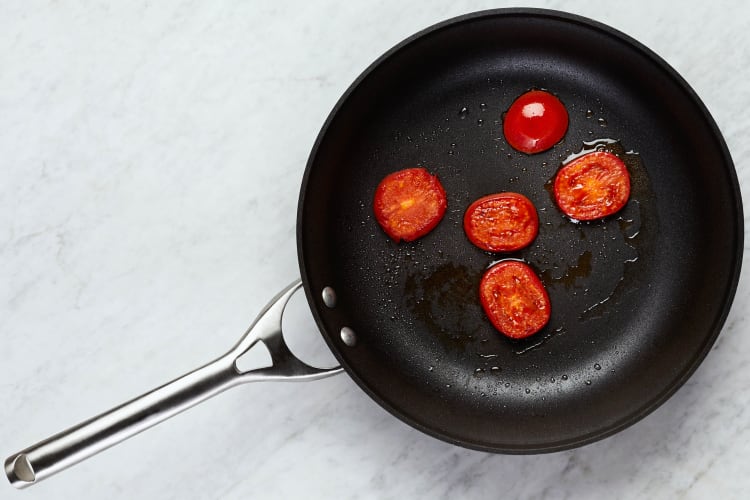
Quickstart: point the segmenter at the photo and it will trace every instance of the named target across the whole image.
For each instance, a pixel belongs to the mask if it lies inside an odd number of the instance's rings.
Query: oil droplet
[[[560,378],[562,378],[562,380],[568,380],[568,376],[566,375],[564,375]]]
[[[492,373],[499,373],[501,370],[502,369],[498,366],[492,366],[490,370],[491,370]]]
[[[568,266],[563,275],[559,278],[553,277],[551,271],[546,271],[541,274],[542,281],[548,286],[559,283],[564,284],[566,291],[575,287],[578,278],[585,279],[591,274],[592,267],[591,263],[592,255],[590,251],[586,250],[579,256],[576,264]],[[585,235],[582,231],[580,235]]]
[[[487,107],[486,103],[481,103],[479,106],[479,107],[481,111],[485,111],[487,108]]]
[[[451,388],[451,384],[446,384],[446,388]]]
[[[461,119],[465,119],[469,112],[467,108],[466,107],[462,107],[459,112],[458,114]]]
[[[593,117],[593,111],[591,109],[587,109],[586,112],[586,118],[590,118],[589,119]]]
[[[525,391],[526,394],[530,394],[531,390],[528,388],[526,388]]]
[[[592,381],[591,383],[591,380],[586,380],[585,383],[587,385],[591,385]]]
[[[483,119],[478,119],[477,121],[477,125],[480,126],[484,125],[483,124]]]
[[[607,123],[605,119],[603,118],[599,118],[597,121],[600,126],[602,127],[606,127],[607,125]]]
[[[506,382],[505,385],[506,388],[510,387],[511,384],[508,382]]]
[[[428,371],[432,372],[434,369],[434,367],[433,366],[429,366],[428,369]]]
[[[551,383],[554,383],[556,380],[553,376],[550,380]]]
[[[597,370],[601,370],[601,365],[597,363],[597,364],[594,365],[594,368]]]
[[[480,374],[484,372],[485,370],[482,368],[479,368],[475,369],[474,373],[476,374]]]

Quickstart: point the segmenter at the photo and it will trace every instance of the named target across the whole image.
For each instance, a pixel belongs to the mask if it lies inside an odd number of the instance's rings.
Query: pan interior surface
[[[370,67],[351,87],[331,114],[311,154],[301,192],[298,221],[298,249],[306,293],[325,339],[352,378],[386,409],[413,426],[449,442],[483,450],[512,453],[544,452],[569,448],[599,439],[635,422],[669,397],[699,365],[720,331],[736,287],[742,249],[742,215],[736,176],[722,137],[702,104],[680,77],[647,49],[609,28],[572,16],[536,10],[509,10],[470,15],[433,27],[399,45]],[[563,160],[575,153],[596,148],[613,151],[625,160],[632,178],[630,203],[619,213],[599,222],[574,223],[555,207],[549,184]],[[548,291],[552,305],[551,321],[539,334],[522,341],[508,340],[491,326],[479,304],[477,285],[486,267],[503,258],[523,259],[537,271]],[[372,213],[373,192],[382,178],[393,171],[421,165],[439,176],[448,196],[448,211],[436,229],[416,242],[395,244],[381,231]],[[474,247],[463,233],[462,218],[468,205],[481,196],[502,191],[517,191],[535,202],[541,223],[538,237],[528,248],[511,254],[491,254]],[[511,149],[502,134],[502,116],[516,97],[536,87],[557,95],[568,109],[570,124],[564,139],[547,152],[529,156]],[[327,286],[336,291],[336,306],[325,306],[320,292]],[[348,326],[356,336],[355,346],[344,345],[338,332]]]

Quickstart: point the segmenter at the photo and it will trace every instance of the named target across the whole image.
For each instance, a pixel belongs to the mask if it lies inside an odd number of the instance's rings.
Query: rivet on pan
[[[322,291],[322,298],[325,305],[329,308],[334,308],[336,305],[336,294],[333,288],[327,285]]]
[[[342,340],[347,346],[351,347],[355,346],[357,341],[355,332],[351,328],[347,327],[343,327],[340,332],[340,336]]]

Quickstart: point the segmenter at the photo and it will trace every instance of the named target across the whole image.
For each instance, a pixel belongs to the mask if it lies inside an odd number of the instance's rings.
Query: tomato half
[[[539,90],[532,90],[520,96],[512,103],[505,116],[503,124],[503,131],[507,141],[515,149],[528,154],[538,153],[549,149],[563,138],[568,128],[568,113],[562,102],[555,96],[547,92]]]
[[[465,212],[463,224],[466,235],[473,244],[484,250],[494,252],[512,252],[525,247],[531,243],[537,235],[539,224],[537,212],[532,202],[523,195],[512,192],[503,192],[482,197],[471,204]]]
[[[483,309],[494,327],[509,338],[520,339],[528,337],[539,331],[548,323],[551,313],[551,307],[549,298],[544,286],[533,270],[523,262],[506,260],[492,266],[483,276],[480,282],[480,298]]]
[[[444,215],[447,207],[446,193],[438,178],[423,168],[410,168],[389,174],[377,186],[374,198],[374,211],[376,219],[387,235],[395,241],[412,241],[429,233],[440,221]]]
[[[593,220],[605,217],[615,213],[624,207],[628,200],[630,193],[630,177],[626,166],[618,157],[611,153],[602,151],[596,151],[577,158],[562,166],[556,175],[554,185],[554,195],[557,204],[564,213],[575,220]]]

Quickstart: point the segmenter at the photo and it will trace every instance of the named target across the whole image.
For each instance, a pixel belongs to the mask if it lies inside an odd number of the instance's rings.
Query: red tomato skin
[[[511,105],[504,118],[503,125],[503,130],[506,140],[514,149],[529,154],[538,153],[550,149],[563,138],[567,130],[569,121],[567,110],[564,105],[556,96],[541,90],[532,90],[518,97]]]
[[[624,207],[630,197],[630,177],[626,166],[622,160],[612,153],[601,151],[596,151],[584,155],[573,160],[562,166],[556,175],[554,185],[554,195],[557,205],[566,215],[575,220],[582,221],[588,221],[603,218],[616,213]]]
[[[496,264],[486,271],[480,282],[480,300],[487,317],[496,329],[511,339],[521,339],[526,338],[538,332],[548,323],[551,315],[551,305],[546,289],[534,271],[525,263],[513,260],[505,260]]]
[[[447,208],[447,199],[445,191],[437,176],[430,174],[425,168],[409,168],[388,174],[376,188],[373,207],[376,219],[386,234],[395,242],[406,241],[413,241],[424,236],[434,229],[443,217]]]
[[[512,252],[528,246],[537,237],[539,225],[538,215],[534,204],[526,197],[518,193],[510,192],[504,192],[485,196],[474,201],[466,210],[463,223],[465,232],[470,241],[476,246],[486,251],[495,252]]]

